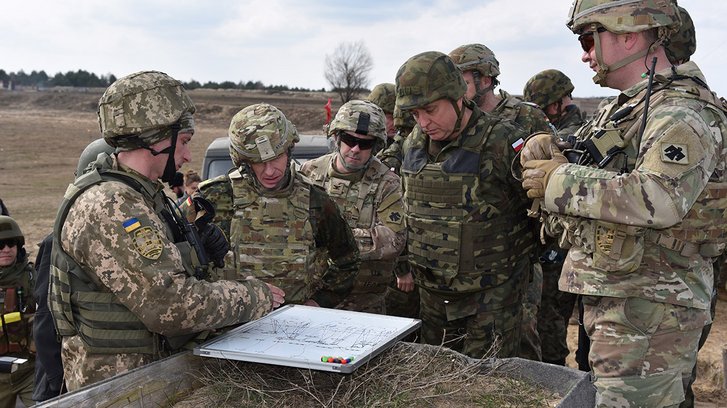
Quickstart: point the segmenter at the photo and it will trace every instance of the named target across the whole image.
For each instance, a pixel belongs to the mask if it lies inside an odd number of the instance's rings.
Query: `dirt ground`
[[[51,231],[57,207],[69,182],[73,179],[78,157],[87,144],[100,136],[96,115],[96,106],[103,89],[58,92],[48,91],[9,91],[0,89],[0,196],[24,232],[31,259],[35,257],[38,242]],[[340,106],[336,94],[272,93],[248,91],[196,90],[190,93],[197,106],[196,131],[192,144],[193,160],[181,170],[193,169],[199,171],[206,146],[215,138],[225,136],[231,117],[242,107],[259,102],[268,102],[281,109],[302,133],[322,134],[325,117],[324,105],[329,97],[333,98],[333,112]],[[718,305],[717,315],[708,341],[699,354],[699,377],[695,387],[699,407],[727,407],[727,392],[722,389],[723,381],[722,350],[727,348],[727,301],[721,301]],[[586,111],[591,112],[597,100],[579,101]],[[574,341],[574,326],[570,326],[570,342]],[[571,355],[568,364],[575,368],[575,363]]]

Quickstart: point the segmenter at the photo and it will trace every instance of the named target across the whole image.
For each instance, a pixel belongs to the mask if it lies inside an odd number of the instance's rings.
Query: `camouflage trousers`
[[[541,342],[541,338],[539,332],[538,316],[541,303],[541,298],[543,294],[543,270],[540,262],[533,262],[531,276],[523,301],[522,313],[521,338],[518,356],[522,358],[538,361],[542,361]]]
[[[703,326],[710,320],[709,311],[655,302],[638,298],[619,298],[592,296],[583,296],[584,324],[591,342],[589,359],[597,393],[596,407],[676,407],[684,398],[684,388],[688,381],[697,357],[697,346]]]
[[[422,321],[421,335],[423,344],[442,345],[474,358],[482,358],[489,354],[492,347],[498,347],[496,357],[513,357],[517,355],[520,342],[522,315],[522,303],[519,301],[500,308],[494,308],[490,299],[497,296],[495,289],[473,293],[449,295],[445,298],[439,293],[420,288],[419,292],[421,301],[420,314]],[[489,302],[488,307],[485,311],[480,306]]]
[[[378,314],[386,314],[386,308],[384,300],[384,293],[356,293],[348,296],[338,305],[337,304],[336,309],[350,310],[355,311]]]
[[[26,408],[35,404],[32,398],[34,383],[34,359],[31,359],[14,373],[4,373],[0,374],[0,408],[12,408],[16,407],[16,400],[19,396]]]
[[[544,263],[543,268],[543,291],[540,307],[538,311],[538,331],[541,341],[542,361],[553,364],[564,365],[569,352],[567,341],[567,330],[569,320],[574,308],[577,295],[559,290],[558,282],[563,263]],[[568,313],[562,313],[565,309]]]
[[[397,262],[395,271],[384,295],[386,315],[414,318],[419,318],[419,309],[420,305],[419,292],[416,286],[412,292],[404,292],[398,289],[396,278],[397,274],[402,275],[409,272],[410,268],[407,260]]]

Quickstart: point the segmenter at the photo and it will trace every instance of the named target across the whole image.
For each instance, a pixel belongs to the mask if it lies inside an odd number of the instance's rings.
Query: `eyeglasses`
[[[590,31],[582,34],[578,36],[578,41],[579,41],[584,52],[589,52],[593,48],[595,43],[594,36],[595,32]],[[598,27],[596,32],[601,33],[607,31],[604,27]]]
[[[368,150],[372,149],[376,142],[376,139],[361,139],[344,132],[340,132],[338,136],[339,136],[339,140],[346,144],[348,147],[352,148],[358,145],[360,150]]]
[[[18,245],[18,241],[15,239],[7,239],[3,240],[0,240],[0,250],[3,250],[6,246],[11,248],[16,246]]]

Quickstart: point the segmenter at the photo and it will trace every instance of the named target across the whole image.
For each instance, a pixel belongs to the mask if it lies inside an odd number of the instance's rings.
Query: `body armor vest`
[[[353,181],[329,176],[336,157],[336,153],[323,156],[323,162],[309,177],[314,184],[323,188],[326,192],[339,206],[345,214],[349,226],[352,230],[356,228],[371,230],[374,226],[376,198],[380,181],[384,175],[389,172],[390,168],[377,159],[372,158],[360,181]],[[361,262],[352,293],[382,293],[392,279],[391,271],[392,271],[396,261],[365,260]],[[373,242],[370,236],[356,237],[359,250],[363,252],[373,247]]]
[[[404,198],[407,205],[408,250],[410,262],[425,271],[426,279],[418,275],[419,284],[435,291],[443,285],[456,292],[478,291],[504,283],[510,276],[518,259],[529,254],[533,242],[524,208],[502,209],[476,198],[480,196],[484,187],[480,185],[480,171],[481,155],[485,151],[490,129],[480,135],[481,139],[476,149],[456,149],[444,162],[430,163],[426,159],[426,143],[420,142],[424,135],[419,130],[413,133],[412,147],[406,154],[402,170],[405,191]]]
[[[316,249],[310,217],[310,187],[292,167],[289,185],[276,193],[262,194],[256,189],[250,176],[236,171],[231,172],[229,176],[232,188],[234,216],[231,223],[231,248],[235,257],[236,279],[242,279],[251,275],[285,290],[287,303],[302,303],[309,299],[321,286],[321,280],[328,267],[324,252]]]
[[[604,229],[604,225],[611,225],[610,231],[605,231],[605,235],[614,236],[616,246],[619,246],[619,235],[644,234],[647,241],[677,252],[684,256],[688,257],[698,253],[704,257],[716,257],[722,253],[727,243],[727,170],[724,165],[727,155],[727,126],[723,115],[727,114],[727,104],[721,99],[707,89],[687,79],[680,79],[661,85],[655,83],[656,88],[650,99],[651,106],[659,106],[674,98],[688,98],[706,102],[701,114],[712,130],[710,136],[717,147],[717,165],[704,190],[681,222],[671,228],[660,230],[626,227],[611,223],[599,222],[599,228]],[[636,103],[619,109],[628,113],[622,116],[616,111],[618,100],[614,101],[583,127],[576,135],[580,140],[587,140],[597,135],[600,140],[592,145],[603,153],[625,152],[628,159],[625,168],[633,168],[638,153],[635,145],[641,141],[632,144],[632,139],[637,136],[642,120],[646,89],[634,98],[641,97]],[[559,216],[564,227],[564,235],[562,239],[570,244],[589,247],[596,243],[573,242],[572,232],[589,228],[575,224],[593,222],[589,220],[574,219],[566,216]],[[603,167],[619,170],[615,154],[614,160]],[[622,167],[625,159],[621,158]],[[658,81],[666,81],[664,77]]]
[[[106,288],[98,286],[90,277],[92,272],[85,270],[61,247],[61,230],[72,205],[81,194],[92,186],[109,181],[120,181],[154,201],[154,210],[161,219],[165,220],[168,228],[167,235],[171,241],[177,241],[172,238],[181,234],[172,232],[177,226],[170,225],[168,216],[163,214],[165,210],[163,193],[147,182],[129,173],[113,170],[107,167],[86,173],[69,186],[59,209],[53,233],[53,246],[51,254],[51,268],[49,302],[50,308],[58,333],[62,336],[72,336],[79,335],[90,353],[113,354],[125,353],[158,354],[161,350],[160,336],[147,330],[143,323]],[[185,259],[185,267],[191,264],[189,257],[191,250],[189,244],[184,241],[175,243]],[[175,338],[167,338],[169,344],[181,343]]]
[[[5,356],[11,355],[17,357],[27,358],[35,352],[32,346],[32,318],[35,311],[35,302],[32,297],[34,285],[32,277],[33,267],[26,261],[18,262],[11,266],[0,268],[0,302],[2,306],[0,320],[2,327],[2,334],[0,338],[0,355]]]

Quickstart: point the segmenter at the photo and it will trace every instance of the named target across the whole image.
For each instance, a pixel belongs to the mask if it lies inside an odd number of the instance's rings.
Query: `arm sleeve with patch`
[[[370,237],[373,244],[372,248],[361,248],[361,260],[383,260],[388,261],[396,259],[404,248],[406,241],[406,232],[402,196],[402,190],[399,178],[393,172],[389,172],[384,175],[378,192],[373,227],[368,229],[358,228],[354,229],[354,235],[358,237],[363,236]]]
[[[104,287],[116,295],[121,302],[144,323],[148,330],[165,335],[187,334],[209,329],[214,329],[261,317],[271,309],[270,292],[258,281],[237,282],[225,281],[211,283],[188,277],[184,270],[180,253],[174,244],[167,238],[164,223],[152,210],[142,195],[123,183],[107,182],[91,188],[80,196],[70,211],[61,238],[70,255],[88,270],[92,271],[91,279],[100,287]]]
[[[667,228],[681,221],[705,187],[715,166],[716,147],[709,127],[692,108],[670,106],[651,112],[640,148],[634,171],[621,175],[614,171],[570,164],[559,167],[551,177],[546,190],[544,204],[549,211],[623,224],[655,228]]]

